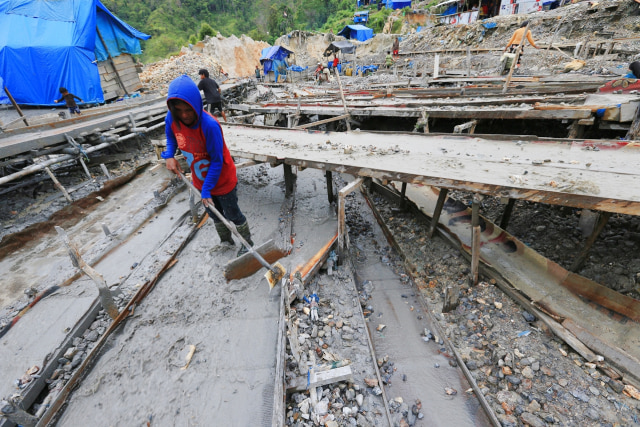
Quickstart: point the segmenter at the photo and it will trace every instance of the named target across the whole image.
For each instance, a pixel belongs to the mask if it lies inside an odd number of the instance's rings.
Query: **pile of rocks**
[[[151,64],[145,66],[140,76],[141,82],[149,89],[162,91],[167,89],[169,83],[178,76],[185,74],[189,76],[196,81],[199,77],[198,73],[199,69],[204,68],[208,70],[212,78],[219,78],[221,67],[218,62],[211,57],[191,50],[188,48],[183,48],[179,56],[173,56],[167,59]]]

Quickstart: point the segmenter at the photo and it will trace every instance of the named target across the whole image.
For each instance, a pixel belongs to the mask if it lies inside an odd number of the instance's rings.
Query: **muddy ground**
[[[374,377],[374,361],[388,377],[387,391],[394,419],[426,426],[439,421],[423,416],[436,410],[444,393],[426,396],[411,392],[414,381],[429,383],[444,367],[458,373],[433,336],[427,345],[437,358],[423,379],[393,369],[393,362],[401,366],[400,351],[388,361],[367,360],[368,334],[379,340],[377,349],[385,349],[384,336],[377,329],[389,312],[361,297],[381,285],[357,270],[360,264],[373,260],[392,270],[405,288],[399,299],[416,325],[430,317],[453,343],[503,425],[623,426],[639,424],[640,403],[624,394],[622,383],[605,376],[551,334],[546,327],[484,277],[474,288],[468,285],[469,262],[441,238],[425,239],[426,220],[392,209],[397,206],[376,195],[374,200],[397,241],[427,287],[419,289],[406,279],[402,258],[376,231],[374,220],[360,195],[348,197],[347,212],[353,267],[338,267],[331,277],[324,269],[309,289],[321,292],[321,313],[333,319],[319,320],[315,330],[331,337],[318,342],[311,324],[303,341],[317,354],[310,341],[339,359],[353,359],[356,373],[353,380],[320,391],[332,405],[333,425],[382,425],[383,400],[363,381]],[[264,282],[246,281],[229,286],[219,280],[217,270],[232,253],[214,254],[209,251],[218,241],[211,226],[203,228],[180,256],[184,261],[170,271],[135,315],[114,337],[98,366],[80,386],[59,425],[95,423],[97,413],[110,424],[145,425],[211,425],[211,420],[230,425],[269,425],[275,358],[272,352],[279,293],[267,294]],[[568,269],[587,239],[595,218],[579,209],[517,201],[507,231],[549,259]],[[625,215],[613,215],[578,273],[628,296],[640,299],[640,219]],[[546,14],[531,14],[533,38],[544,42],[582,40],[591,32],[615,29],[617,38],[638,34],[637,8],[629,1],[625,13],[610,19],[590,12],[586,1]],[[1,197],[0,216],[2,238],[48,219],[68,204],[45,177],[20,190]],[[252,220],[257,239],[268,237],[269,221],[276,221],[284,186],[280,172],[263,165],[241,172],[241,204]],[[431,48],[473,45],[482,38],[484,44],[502,47],[522,17],[497,18],[498,28],[486,32],[478,25],[468,28],[439,27],[403,38],[401,53]],[[321,229],[335,219],[326,205],[326,188],[322,174],[299,180],[310,214],[300,230]],[[527,49],[519,74],[550,74],[562,71],[568,58],[556,51]],[[90,168],[95,178],[89,182],[76,165],[55,172],[61,181],[77,199],[99,189],[104,179],[98,167]],[[623,43],[629,53],[603,58],[587,58],[583,73],[622,74],[639,49],[637,40]],[[122,158],[108,165],[114,174],[122,174],[153,157],[151,147],[144,140],[138,145],[117,147],[110,153]],[[7,324],[34,296],[21,293],[35,283],[3,296],[0,323]],[[291,425],[313,425],[303,417],[307,393],[289,395],[286,422]],[[441,314],[444,285],[459,284],[461,303],[452,313]],[[499,53],[473,55],[473,71],[480,75],[494,71]],[[504,206],[497,198],[484,198],[480,213],[490,220],[499,222]],[[380,63],[387,47],[379,37],[365,60]],[[465,68],[463,55],[442,57],[443,68],[453,70]],[[396,79],[389,73],[354,81],[361,86]],[[301,57],[314,62],[322,45],[316,41]],[[199,67],[197,55],[185,54],[192,62],[183,64],[182,73]],[[451,400],[474,401],[472,394],[460,388]],[[415,61],[422,67],[432,67],[433,56],[422,56]],[[189,368],[181,371],[192,344],[196,348]],[[469,205],[472,195],[458,192],[451,195]],[[312,247],[301,237],[295,246],[300,252]],[[368,320],[358,323],[360,307],[354,305],[356,296]],[[289,356],[289,376],[301,374]],[[413,309],[423,303],[429,314]],[[167,81],[155,76],[161,88]],[[307,259],[308,253],[299,252],[300,259]],[[224,57],[210,65],[224,64]],[[302,317],[305,304],[297,306]],[[414,74],[411,68],[399,73]]]

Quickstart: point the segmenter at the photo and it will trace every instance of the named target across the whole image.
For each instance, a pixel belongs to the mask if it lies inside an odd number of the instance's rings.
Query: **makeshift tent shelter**
[[[407,7],[411,7],[411,0],[386,0],[385,5],[386,8],[391,9],[401,9]]]
[[[340,51],[345,54],[350,54],[355,53],[356,49],[355,45],[348,41],[344,40],[345,41],[335,41],[330,44],[324,52],[323,56],[329,56],[334,53]]]
[[[293,52],[281,46],[277,45],[262,50],[261,53],[260,62],[263,66],[264,75],[267,76],[270,72],[274,72],[274,81],[277,82],[280,74],[286,75],[286,70],[288,66],[286,59]]]
[[[369,11],[359,11],[354,13],[353,22],[356,24],[361,23],[365,23],[368,21],[369,17]]]
[[[362,25],[347,25],[337,34],[349,39],[355,39],[362,42],[367,40],[373,37],[373,29],[367,27]]]
[[[150,37],[138,32],[115,17],[97,0],[70,1],[10,0],[0,0],[0,26],[3,30],[0,35],[0,77],[19,105],[53,105],[53,100],[60,98],[59,88],[64,87],[87,102],[104,102],[96,53],[100,46],[106,52],[97,33],[104,31],[103,38],[112,56],[124,51],[140,54],[139,41],[130,38],[143,39]],[[0,103],[10,103],[4,92],[0,96]]]

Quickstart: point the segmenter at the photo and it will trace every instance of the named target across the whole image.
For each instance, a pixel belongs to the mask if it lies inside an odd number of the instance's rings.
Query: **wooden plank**
[[[331,118],[318,121],[305,124],[294,127],[293,129],[305,129],[310,127],[314,127],[319,125],[328,123],[341,120],[349,117],[351,115],[347,114],[342,114],[344,115],[336,116]]]
[[[352,376],[351,365],[341,367],[319,372],[314,372],[310,374],[309,380],[306,375],[292,379],[287,387],[287,392],[294,391],[302,391],[307,390],[313,387],[318,387],[337,382],[349,380]]]

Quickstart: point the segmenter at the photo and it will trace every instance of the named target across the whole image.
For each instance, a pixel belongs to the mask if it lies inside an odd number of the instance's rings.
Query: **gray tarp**
[[[356,46],[350,42],[345,40],[346,41],[337,41],[333,42],[329,45],[325,51],[324,56],[328,56],[333,53],[339,51],[343,53],[355,53]]]

